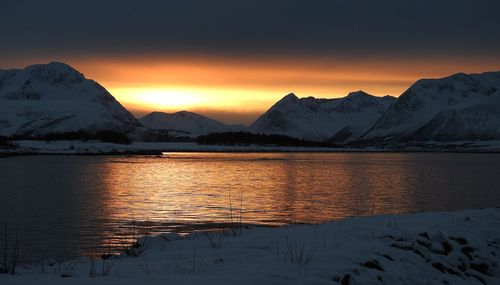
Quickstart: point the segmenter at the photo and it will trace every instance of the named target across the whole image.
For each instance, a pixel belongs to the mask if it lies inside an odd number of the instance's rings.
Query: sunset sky
[[[458,72],[478,72],[500,70],[500,23],[498,16],[500,1],[355,1],[334,0],[328,1],[192,1],[19,1],[3,2],[0,12],[2,32],[0,48],[0,69],[21,68],[29,64],[63,60],[105,87],[124,105],[138,116],[151,111],[168,111],[191,110],[231,123],[249,123],[287,93],[294,92],[300,97],[311,96],[329,98],[345,96],[350,91],[363,90],[374,95],[399,95],[417,79],[446,76]]]

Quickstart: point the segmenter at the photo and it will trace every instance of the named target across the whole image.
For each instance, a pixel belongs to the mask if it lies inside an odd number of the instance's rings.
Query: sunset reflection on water
[[[157,222],[227,222],[232,212],[239,215],[241,207],[243,222],[259,224],[316,223],[352,216],[386,213],[403,213],[417,210],[412,185],[418,184],[419,170],[413,168],[414,162],[408,162],[405,154],[387,154],[381,159],[379,154],[246,153],[170,153],[160,158],[111,158],[102,166],[102,177],[105,191],[102,195],[103,206],[110,220],[137,220]]]
[[[24,248],[33,255],[49,249],[61,255],[88,253],[90,247],[112,248],[132,240],[140,235],[174,231],[185,232],[209,227],[239,219],[248,224],[277,225],[292,223],[316,223],[356,216],[436,210],[455,210],[468,208],[497,206],[500,202],[500,195],[497,190],[500,185],[500,177],[495,173],[500,167],[500,156],[492,154],[375,153],[167,153],[162,156],[122,156],[75,157],[67,156],[43,156],[5,158],[0,160],[0,221],[6,220],[12,225],[20,225]]]

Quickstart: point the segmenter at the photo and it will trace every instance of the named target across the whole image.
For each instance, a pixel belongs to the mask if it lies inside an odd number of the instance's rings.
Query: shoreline
[[[433,284],[437,283],[460,284],[497,284],[500,280],[500,208],[489,208],[446,212],[429,212],[349,218],[320,224],[294,225],[273,228],[255,227],[243,228],[238,231],[197,232],[183,236],[173,233],[141,239],[130,249],[137,250],[134,255],[109,256],[92,260],[82,257],[67,262],[23,267],[17,270],[17,275],[0,274],[0,284],[85,284],[89,282],[96,284],[137,284],[141,282],[149,284],[254,284],[258,282],[265,284],[313,283],[318,284]]]
[[[77,141],[14,141],[19,145],[19,149],[0,149],[0,157],[13,156],[40,155],[149,155],[161,155],[168,152],[207,152],[230,153],[492,153],[500,153],[500,145],[493,144],[488,146],[484,145],[443,147],[444,146],[422,147],[390,148],[378,148],[374,147],[358,148],[337,148],[315,147],[286,147],[251,145],[240,146],[234,145],[202,145],[191,142],[166,142],[162,143],[156,142],[134,142],[128,145],[91,141],[87,142]]]

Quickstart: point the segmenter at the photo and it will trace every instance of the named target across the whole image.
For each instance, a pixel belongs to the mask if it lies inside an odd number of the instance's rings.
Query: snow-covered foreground
[[[123,255],[104,259],[98,258],[93,263],[86,257],[60,264],[46,260],[44,267],[40,265],[18,268],[18,275],[0,275],[0,284],[291,284],[495,284],[500,284],[500,208],[476,210],[353,218],[317,225],[297,225],[278,228],[265,228],[253,227],[240,230],[206,233],[199,232],[182,237],[172,233],[141,240],[142,247],[131,248],[138,256],[134,257]]]

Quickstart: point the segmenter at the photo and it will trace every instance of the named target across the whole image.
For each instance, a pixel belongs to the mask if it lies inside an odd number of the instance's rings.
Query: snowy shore
[[[15,149],[0,149],[0,154],[10,154],[14,155],[25,154],[106,154],[160,154],[163,152],[382,152],[380,151],[389,152],[395,151],[414,152],[440,151],[449,152],[500,152],[500,141],[478,142],[458,142],[454,144],[440,144],[438,143],[426,145],[385,148],[377,147],[353,148],[304,147],[263,146],[259,145],[230,146],[222,145],[203,145],[192,142],[134,142],[128,145],[123,144],[107,143],[96,141],[38,141],[28,140],[26,141],[14,141],[19,147]]]
[[[136,257],[124,255],[104,259],[98,257],[93,264],[87,256],[60,264],[48,261],[44,264],[18,267],[16,276],[0,274],[0,284],[189,284],[440,284],[500,284],[500,208],[474,210],[377,216],[347,219],[318,225],[296,225],[277,228],[266,228],[254,227],[239,229],[208,233],[199,232],[186,236],[172,234],[142,239],[141,245],[129,249]]]
[[[316,147],[289,147],[257,146],[258,145],[245,146],[201,145],[193,142],[134,142],[128,145],[124,144],[106,143],[98,141],[90,141],[86,142],[78,141],[15,141],[19,148],[10,150],[4,150],[4,153],[19,154],[25,153],[42,154],[107,154],[112,153],[149,154],[160,154],[163,152],[321,152],[342,151],[343,149],[326,148]]]

